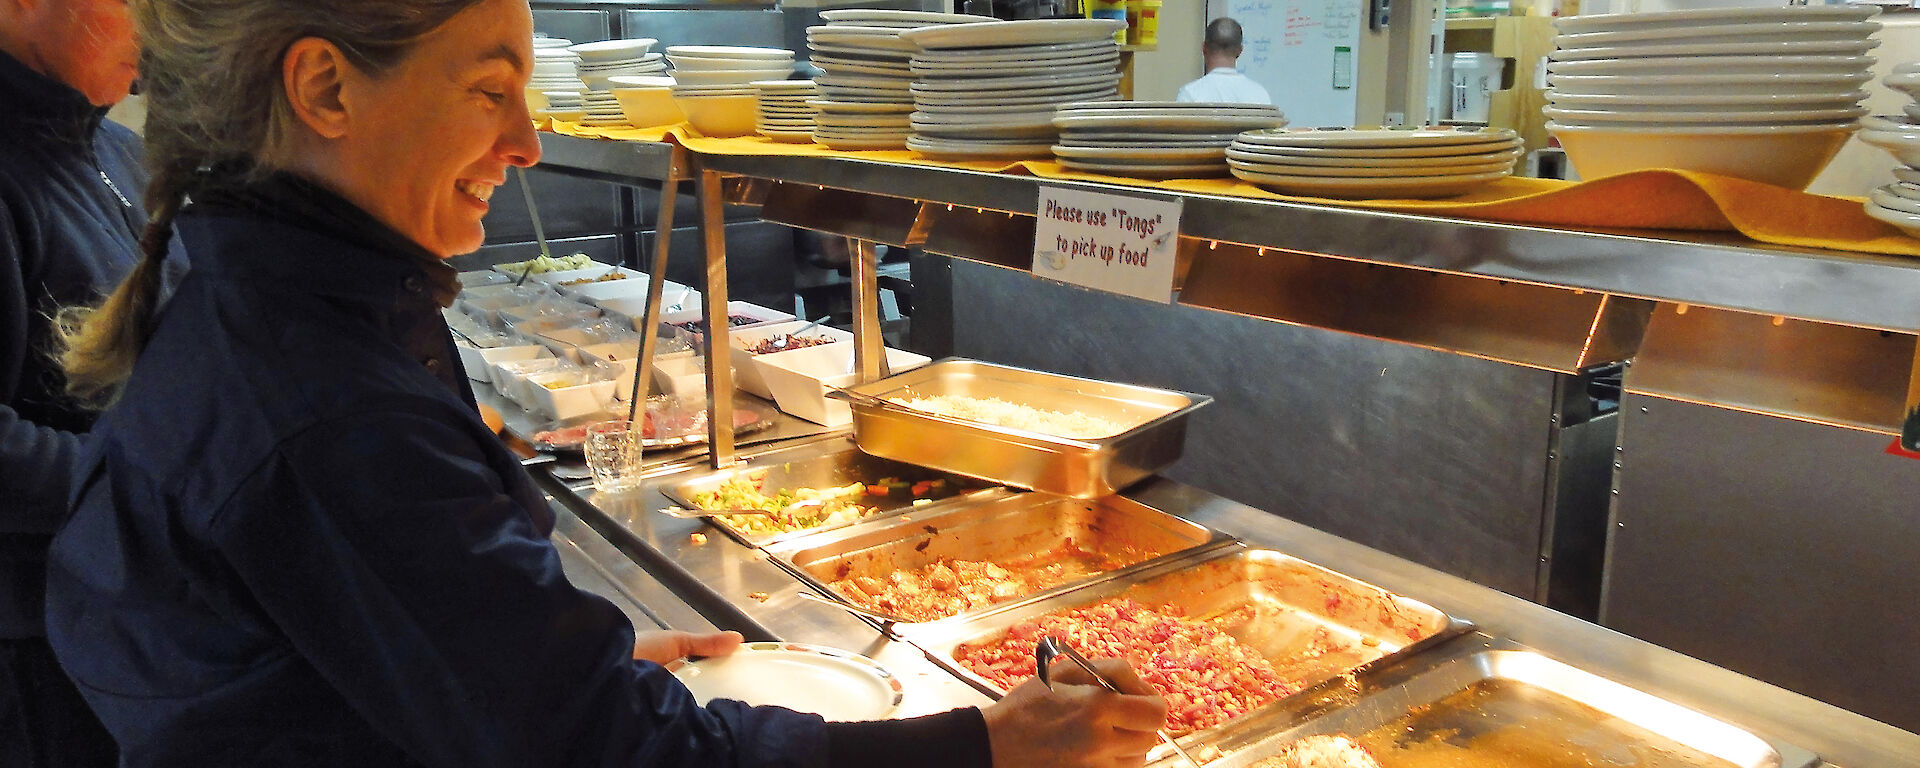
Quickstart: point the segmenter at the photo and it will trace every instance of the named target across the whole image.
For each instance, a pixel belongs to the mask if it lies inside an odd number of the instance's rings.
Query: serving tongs
[[[884,625],[906,622],[900,617],[814,594],[810,592],[802,591],[797,593],[801,598],[835,607],[857,616],[880,622]]]
[[[821,506],[827,502],[822,499],[807,499],[793,502],[777,510],[769,510],[754,508],[692,509],[676,506],[668,506],[660,510],[663,514],[680,519],[697,519],[712,516],[764,516],[780,518],[791,518],[795,512]]]
[[[1051,690],[1050,665],[1055,658],[1064,657],[1088,673],[1104,688],[1115,693],[1126,695],[1113,681],[1095,668],[1092,663],[1063,640],[1047,635],[1037,643],[1035,650],[1037,677]],[[1176,743],[1172,736],[1163,728],[1156,730],[1156,735],[1191,768],[1201,768],[1201,764]]]

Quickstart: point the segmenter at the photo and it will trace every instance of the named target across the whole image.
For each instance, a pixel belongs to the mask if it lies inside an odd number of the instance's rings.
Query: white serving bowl
[[[853,350],[851,344],[833,344],[782,353],[763,362],[761,371],[776,402],[781,410],[797,417],[829,427],[841,427],[851,424],[851,412],[847,403],[825,397],[831,389],[851,386],[857,382],[857,375],[849,372]],[[887,347],[885,355],[891,371],[897,373],[930,363],[929,357]]]
[[[718,138],[746,136],[756,134],[757,100],[753,94],[722,96],[696,96],[675,94],[671,99],[685,115],[688,123],[705,136]]]
[[[525,98],[530,113],[536,113],[549,108],[549,100],[546,93],[530,86],[524,90]]]
[[[774,396],[765,381],[763,371],[764,361],[814,348],[808,347],[756,355],[749,353],[747,349],[767,339],[793,333],[809,325],[808,321],[795,320],[734,329],[731,333],[730,353],[737,387],[745,391],[771,400]],[[846,331],[821,325],[807,331],[804,336],[832,338],[834,342],[823,346],[845,345],[851,342],[853,335]]]
[[[563,38],[545,37],[536,37],[531,40],[536,51],[562,49],[573,44],[571,40]]]
[[[623,87],[614,82],[613,93],[626,120],[635,128],[643,128],[677,124],[685,120],[685,115],[675,102],[670,87]]]
[[[553,286],[559,283],[586,277],[602,275],[612,271],[619,271],[625,273],[633,271],[616,265],[590,261],[588,266],[575,269],[559,270],[544,272],[537,272],[528,276],[528,281]],[[504,272],[517,279],[518,273]]]
[[[1855,107],[1869,95],[1866,91],[1838,91],[1808,94],[1722,94],[1700,93],[1676,94],[1588,94],[1569,92],[1556,88],[1547,90],[1546,97],[1555,107],[1585,110],[1608,110],[1748,113],[1775,110],[1843,110]]]
[[[794,59],[794,51],[787,49],[756,47],[713,45],[679,45],[666,47],[665,52],[669,57],[678,56],[709,58],[724,58],[766,60]]]
[[[783,78],[792,73],[792,67],[782,68],[742,69],[730,70],[675,70],[672,75],[676,83],[683,85],[746,85],[755,81],[769,80]]]
[[[1897,118],[1883,117],[1873,117],[1862,121],[1863,128],[1860,133],[1860,138],[1863,142],[1886,150],[1902,163],[1910,168],[1920,168],[1920,126]]]
[[[1550,74],[1587,75],[1605,74],[1656,75],[1743,74],[1759,75],[1780,74],[1855,74],[1867,71],[1876,61],[1873,57],[1864,55],[1818,55],[1796,56],[1756,55],[1714,55],[1710,56],[1644,56],[1549,62],[1547,68]]]
[[[491,372],[493,363],[515,360],[526,360],[553,356],[545,346],[530,344],[521,344],[481,349],[462,344],[457,347],[469,379],[476,381],[491,383]]]
[[[714,57],[668,55],[667,59],[675,70],[688,71],[751,69],[771,68],[784,65],[791,67],[793,59],[792,55],[782,58],[750,58]]]
[[[1865,211],[1870,217],[1892,225],[1900,229],[1909,236],[1920,238],[1920,215],[1913,214],[1890,209],[1868,200],[1864,205]]]
[[[1543,115],[1561,125],[1580,125],[1639,124],[1643,126],[1699,124],[1724,126],[1745,125],[1779,125],[1829,123],[1861,117],[1867,113],[1867,108],[1862,106],[1833,109],[1783,109],[1744,111],[1671,109],[1652,106],[1629,109],[1600,109],[1584,110],[1564,109],[1550,106],[1542,109]]]
[[[580,56],[584,62],[607,61],[638,58],[646,55],[658,41],[650,38],[611,40],[577,44],[566,49]]]
[[[1546,128],[1557,138],[1582,178],[1593,179],[1639,170],[1664,168],[1705,172],[1757,181],[1797,190],[1803,189],[1824,169],[1856,130],[1854,123],[1790,126],[1712,127],[1667,127],[1644,128],[1567,126],[1549,122]]]
[[[1598,75],[1549,75],[1548,82],[1552,92],[1566,94],[1678,95],[1728,96],[1753,95],[1803,95],[1843,93],[1856,90],[1873,77],[1868,71],[1858,71],[1838,74],[1816,73],[1741,73]]]

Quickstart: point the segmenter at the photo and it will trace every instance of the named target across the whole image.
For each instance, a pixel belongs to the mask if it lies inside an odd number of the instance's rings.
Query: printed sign
[[[1040,186],[1036,217],[1033,274],[1089,288],[1165,303],[1171,302],[1181,202]]]

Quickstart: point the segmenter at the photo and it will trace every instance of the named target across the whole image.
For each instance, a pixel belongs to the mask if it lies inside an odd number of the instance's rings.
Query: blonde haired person
[[[527,0],[339,0],[321,8],[290,0],[134,0],[150,97],[150,246],[176,226],[196,265],[162,315],[150,313],[151,281],[133,278],[79,328],[66,361],[75,390],[117,398],[80,465],[74,517],[52,546],[47,621],[55,650],[122,747],[125,766],[317,765],[370,766],[1139,766],[1166,708],[1123,664],[1107,664],[1137,695],[1112,694],[1091,685],[1023,686],[997,704],[903,721],[828,724],[813,715],[722,700],[703,707],[658,663],[687,653],[726,654],[739,635],[635,634],[615,607],[568,584],[548,540],[553,520],[540,492],[478,418],[440,313],[458,287],[443,258],[480,246],[487,200],[510,166],[532,165],[540,154],[522,96],[532,60]]]
[[[0,0],[0,148],[0,766],[79,768],[114,764],[114,745],[60,669],[47,642],[43,612],[48,545],[67,515],[71,476],[94,415],[65,397],[58,368],[50,354],[55,335],[48,316],[61,305],[98,300],[142,260],[136,241],[146,214],[138,200],[145,183],[138,138],[125,128],[103,121],[107,108],[127,95],[136,74],[138,48],[124,0]],[[184,262],[176,257],[166,265],[176,274]]]

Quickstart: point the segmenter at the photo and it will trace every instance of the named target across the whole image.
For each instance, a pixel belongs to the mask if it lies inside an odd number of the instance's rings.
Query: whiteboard
[[[1356,68],[1366,0],[1208,0],[1208,20],[1224,15],[1233,18],[1243,26],[1243,51],[1236,68],[1265,87],[1292,127],[1353,126],[1357,116]],[[1346,48],[1344,88],[1335,87],[1336,48]]]

